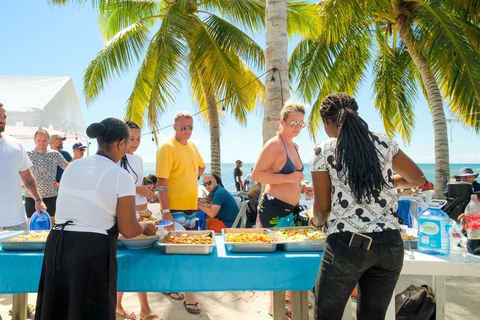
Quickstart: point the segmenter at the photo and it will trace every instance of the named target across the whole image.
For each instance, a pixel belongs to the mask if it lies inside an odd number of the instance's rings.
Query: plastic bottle
[[[466,225],[467,233],[467,238],[470,240],[480,240],[480,204],[478,200],[477,195],[473,194],[470,196],[471,199],[464,211],[464,214],[467,221],[467,227]]]
[[[449,255],[450,251],[450,237],[449,233],[450,225],[450,219],[447,214],[440,209],[438,203],[430,203],[428,208],[419,213],[418,218],[418,222],[419,226],[418,231],[418,251],[429,254],[440,255]]]

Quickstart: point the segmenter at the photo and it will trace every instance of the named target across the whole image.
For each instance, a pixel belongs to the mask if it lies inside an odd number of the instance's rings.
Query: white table
[[[413,260],[408,253],[405,254],[403,267],[401,275],[429,275],[433,277],[433,286],[436,302],[436,320],[445,319],[445,285],[447,276],[461,276],[480,277],[480,256],[476,256],[462,251],[451,251],[449,256],[430,255],[421,253],[413,249]],[[395,319],[395,301],[393,296],[387,312],[386,319]],[[345,310],[343,319],[351,319],[352,307],[350,302],[348,302]]]

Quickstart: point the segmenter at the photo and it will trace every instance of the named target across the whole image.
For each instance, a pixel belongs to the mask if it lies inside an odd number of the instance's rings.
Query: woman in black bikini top
[[[281,174],[288,174],[292,173],[296,171],[303,172],[304,168],[303,163],[301,168],[297,170],[295,165],[288,155],[288,151],[287,150],[283,139],[281,135],[279,135],[285,149],[287,159],[283,167],[278,173]],[[295,151],[296,151],[299,158],[301,160],[300,156],[297,149],[294,144]]]

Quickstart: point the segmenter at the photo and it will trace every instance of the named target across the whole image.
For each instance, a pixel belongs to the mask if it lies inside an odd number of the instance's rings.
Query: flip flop
[[[122,314],[122,312],[116,312],[116,316],[123,317],[125,319],[136,320],[137,318],[134,312],[128,313],[125,309]]]
[[[140,316],[139,320],[159,320],[157,319],[161,320],[161,318],[156,314],[152,311],[147,315],[144,315],[140,314]]]
[[[179,301],[184,299],[184,295],[182,293],[178,292],[163,292],[165,293],[161,293],[168,296],[173,299],[178,300],[179,300]],[[176,297],[172,295],[177,295]]]
[[[286,315],[286,320],[291,320],[292,315],[291,311],[289,307],[286,307],[285,311]],[[269,307],[269,311],[268,312],[269,316],[273,317],[273,311],[271,307]]]
[[[201,313],[201,309],[199,308],[198,308],[198,302],[194,303],[186,303],[186,301],[184,301],[184,306],[187,312],[194,314],[198,314]],[[190,306],[197,307],[198,309],[193,309],[188,307]]]

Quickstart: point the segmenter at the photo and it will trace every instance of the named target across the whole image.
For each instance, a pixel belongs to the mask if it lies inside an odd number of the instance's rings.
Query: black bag
[[[435,308],[436,304],[433,291],[430,285],[425,285],[419,286],[411,285],[406,289],[395,296],[395,300],[396,320],[418,320],[435,319]]]

